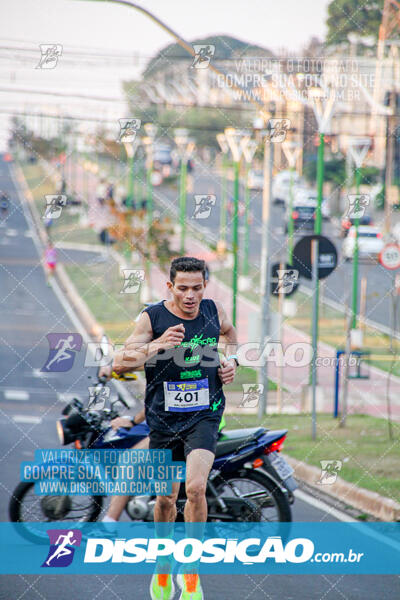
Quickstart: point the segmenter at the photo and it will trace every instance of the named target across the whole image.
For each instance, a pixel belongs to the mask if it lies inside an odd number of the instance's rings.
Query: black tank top
[[[149,316],[153,332],[153,339],[157,339],[170,327],[182,323],[185,328],[185,334],[183,342],[179,346],[169,350],[161,351],[145,363],[146,384],[145,405],[147,423],[152,430],[175,432],[185,430],[201,419],[212,417],[221,417],[225,406],[225,398],[223,393],[222,384],[217,371],[220,365],[217,349],[220,330],[220,325],[217,308],[213,300],[204,298],[200,303],[198,316],[191,320],[180,318],[167,309],[162,301],[145,309]],[[209,407],[198,410],[186,411],[183,400],[183,412],[170,412],[165,409],[164,382],[189,382],[194,382],[204,380],[209,389]]]

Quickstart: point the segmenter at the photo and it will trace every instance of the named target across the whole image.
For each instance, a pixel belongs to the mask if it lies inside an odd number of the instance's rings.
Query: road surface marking
[[[70,393],[66,392],[68,393],[57,393],[57,398],[58,402],[67,403],[72,401],[77,395],[77,393]]]
[[[4,391],[4,396],[6,400],[27,401],[29,400],[29,393],[24,390],[10,389]]]
[[[12,418],[14,422],[18,423],[27,424],[41,424],[43,420],[39,417],[28,415],[14,415]]]

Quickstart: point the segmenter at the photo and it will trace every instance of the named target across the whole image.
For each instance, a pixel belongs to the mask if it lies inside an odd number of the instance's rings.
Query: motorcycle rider
[[[234,379],[238,362],[235,354],[218,358],[217,347],[220,336],[224,337],[231,351],[235,352],[237,345],[236,332],[222,305],[210,299],[203,299],[206,283],[204,261],[190,257],[180,257],[172,260],[167,287],[173,297],[148,307],[141,314],[131,335],[126,341],[123,349],[114,356],[113,369],[119,374],[145,366],[146,379],[145,414],[150,430],[150,449],[172,449],[172,460],[186,460],[186,502],[184,516],[187,523],[205,522],[207,518],[207,504],[205,494],[208,476],[214,460],[219,426],[224,409],[225,399],[222,386],[231,383]],[[174,523],[176,516],[176,503],[180,482],[173,482],[171,495],[157,497],[154,514],[156,523]],[[174,587],[172,578],[167,569],[153,576],[150,589],[152,599],[168,600],[173,597]],[[182,590],[180,600],[201,600],[203,595],[198,574],[183,574],[178,581]],[[185,383],[186,390],[197,390],[185,393],[185,406],[181,404],[182,396],[179,392]]]

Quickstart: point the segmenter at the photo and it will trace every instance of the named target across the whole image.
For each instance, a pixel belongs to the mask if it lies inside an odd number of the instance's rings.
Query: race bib
[[[164,382],[165,410],[171,412],[185,412],[202,410],[209,408],[209,395],[208,378],[196,381],[178,382]]]

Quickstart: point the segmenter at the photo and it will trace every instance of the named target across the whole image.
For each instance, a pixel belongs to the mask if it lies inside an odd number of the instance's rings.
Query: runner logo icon
[[[53,333],[46,336],[50,345],[49,354],[45,364],[41,370],[43,372],[65,372],[71,369],[73,365],[76,352],[81,350],[82,342],[82,337],[80,334],[64,333]]]
[[[72,562],[75,550],[72,546],[79,547],[82,539],[82,531],[75,529],[55,529],[46,531],[49,537],[50,545],[48,554],[44,562],[41,566],[44,567],[54,567],[56,568],[69,566]]]

